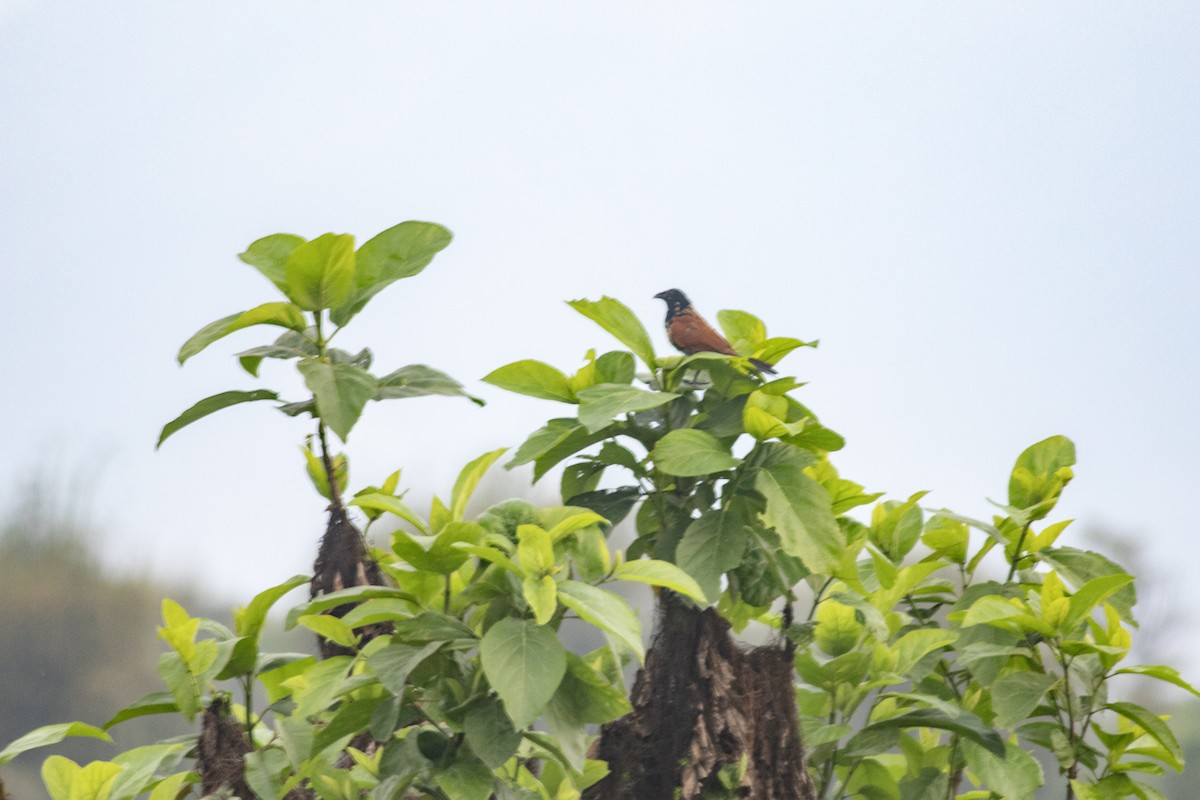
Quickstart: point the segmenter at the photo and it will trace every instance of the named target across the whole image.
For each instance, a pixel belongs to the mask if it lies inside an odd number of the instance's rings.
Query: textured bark
[[[799,734],[792,675],[792,645],[786,642],[744,650],[730,635],[728,623],[710,608],[699,612],[669,593],[663,592],[654,641],[632,690],[632,714],[603,726],[596,756],[608,762],[610,775],[585,793],[586,800],[698,800],[706,787],[714,785],[723,766],[739,764],[745,756],[746,772],[736,791],[737,796],[761,800],[816,800],[815,788],[809,776]]]
[[[201,778],[202,795],[207,796],[225,788],[236,798],[250,798],[254,796],[244,779],[244,756],[254,749],[247,740],[244,727],[230,715],[227,701],[216,697],[203,714],[197,754],[196,769]]]
[[[201,796],[223,793],[227,796],[250,799],[257,797],[245,782],[245,755],[254,749],[247,737],[244,727],[230,715],[228,701],[223,698],[215,698],[203,714],[195,768],[201,779]],[[315,796],[309,789],[298,787],[291,790],[284,796],[284,800],[314,800]]]
[[[387,585],[380,569],[368,552],[361,533],[348,519],[343,507],[335,503],[331,508],[326,532],[321,540],[310,586],[310,597],[315,597],[351,587],[363,585]],[[391,634],[394,629],[391,623],[380,623],[358,629],[364,644],[377,636]],[[318,636],[322,658],[329,658],[339,655],[354,655],[352,651]],[[340,618],[353,608],[355,604],[344,604],[324,612]]]

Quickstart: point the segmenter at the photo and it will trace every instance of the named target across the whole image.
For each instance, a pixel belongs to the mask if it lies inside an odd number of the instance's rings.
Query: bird
[[[703,351],[735,356],[739,355],[725,338],[708,324],[696,311],[685,294],[680,289],[669,289],[655,295],[656,299],[663,299],[667,305],[667,311],[665,323],[669,341],[676,348],[688,356]],[[749,358],[750,363],[761,372],[776,375],[776,370],[767,362],[754,358]]]

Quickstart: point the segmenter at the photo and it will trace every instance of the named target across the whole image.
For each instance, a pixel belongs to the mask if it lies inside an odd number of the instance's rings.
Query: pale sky
[[[0,502],[10,508],[29,470],[82,474],[109,560],[202,577],[236,601],[309,567],[324,520],[297,449],[309,426],[258,405],[222,412],[152,449],[160,426],[198,399],[225,389],[259,387],[229,356],[277,333],[241,332],[177,369],[177,347],[206,322],[275,298],[272,287],[235,255],[269,232],[373,234],[406,218],[442,222],[457,238],[424,272],[377,297],[339,344],[374,347],[377,372],[424,362],[453,374],[490,405],[438,397],[372,405],[349,441],[353,483],[377,482],[399,465],[415,495],[447,491],[460,465],[486,450],[517,443],[561,409],[478,383],[494,367],[526,357],[574,370],[588,348],[616,344],[562,301],[613,294],[640,314],[666,353],[657,291],[677,285],[712,319],[721,307],[758,314],[772,333],[822,341],[783,362],[809,385],[797,395],[849,441],[835,460],[844,475],[897,499],[927,488],[926,505],[988,516],[987,497],[1003,501],[1011,462],[1026,445],[1057,432],[1075,439],[1080,461],[1059,512],[1078,519],[1063,541],[1080,546],[1082,530],[1104,528],[1139,538],[1154,570],[1188,606],[1200,606],[1200,588],[1178,556],[1192,553],[1195,498],[1200,494],[1196,306],[1200,296],[1200,6],[1194,3],[560,3],[62,2],[0,2],[0,298],[4,298],[5,376],[0,385],[6,452]],[[265,364],[264,384],[298,393],[285,367]],[[504,488],[522,492],[523,477],[508,476]]]

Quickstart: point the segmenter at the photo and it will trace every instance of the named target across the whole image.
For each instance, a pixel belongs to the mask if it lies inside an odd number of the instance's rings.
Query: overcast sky
[[[678,285],[711,319],[719,308],[744,308],[765,319],[771,334],[821,340],[820,349],[795,352],[783,365],[809,383],[798,395],[850,443],[835,459],[844,475],[897,498],[928,488],[927,504],[987,516],[987,497],[1003,501],[1011,462],[1026,445],[1057,432],[1076,440],[1080,461],[1060,511],[1079,520],[1064,541],[1081,546],[1088,528],[1136,536],[1153,571],[1194,607],[1200,593],[1178,556],[1195,548],[1194,505],[1200,491],[1196,308],[1200,295],[1200,6],[1194,3],[544,3],[72,2],[0,1],[0,270],[5,362],[0,398],[6,454],[0,501],[10,508],[30,471],[80,476],[110,561],[204,576],[236,601],[310,566],[324,505],[309,487],[297,448],[309,426],[258,405],[224,411],[153,450],[159,427],[197,399],[230,388],[257,387],[229,355],[271,335],[241,332],[177,369],[175,351],[203,323],[275,298],[272,287],[235,255],[269,232],[373,234],[406,218],[439,221],[456,240],[421,276],[394,285],[362,314],[340,345],[374,347],[378,371],[423,362],[448,371],[490,402],[488,408],[442,397],[373,405],[350,439],[353,483],[377,482],[400,465],[413,495],[447,491],[460,465],[489,448],[515,445],[560,408],[478,383],[495,366],[529,357],[574,370],[587,349],[615,344],[562,301],[613,294],[642,315],[665,353],[657,291]],[[265,384],[293,391],[298,384],[282,366],[264,366]],[[522,492],[525,474],[504,481],[505,491]]]

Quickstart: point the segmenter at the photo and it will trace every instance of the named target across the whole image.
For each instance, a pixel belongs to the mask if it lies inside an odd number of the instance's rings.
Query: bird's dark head
[[[677,289],[669,289],[655,295],[656,299],[661,299],[665,301],[667,305],[667,317],[668,321],[675,315],[685,310],[690,306],[690,302],[685,294],[681,291]]]

